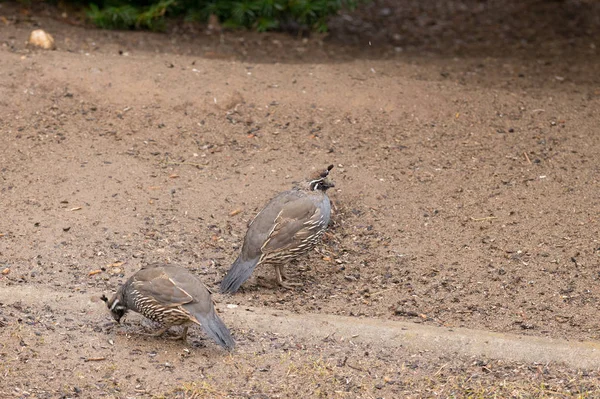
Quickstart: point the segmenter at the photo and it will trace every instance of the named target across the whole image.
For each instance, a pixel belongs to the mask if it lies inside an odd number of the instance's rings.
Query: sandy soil
[[[81,24],[77,17],[52,8],[25,10],[12,3],[0,4],[0,210],[0,392],[1,397],[416,397],[562,397],[599,395],[598,370],[571,370],[559,364],[520,364],[446,354],[383,349],[331,338],[300,341],[292,335],[262,334],[228,319],[239,345],[232,355],[223,352],[194,329],[189,345],[138,335],[150,326],[134,315],[116,327],[97,297],[111,292],[141,265],[157,261],[179,264],[196,273],[214,291],[238,252],[247,224],[268,199],[319,168],[334,162],[332,199],[336,208],[329,234],[313,254],[287,271],[306,285],[290,292],[261,283],[274,277],[271,267],[263,269],[234,296],[215,295],[216,302],[283,310],[397,320],[577,340],[599,340],[600,263],[599,221],[600,127],[600,3],[591,1],[485,2],[378,1],[334,20],[330,35],[299,38],[274,33],[210,32],[196,25],[176,24],[168,34],[99,31]],[[26,48],[28,33],[38,26],[50,31],[58,42],[56,52]],[[2,287],[22,287],[22,296],[2,294]]]

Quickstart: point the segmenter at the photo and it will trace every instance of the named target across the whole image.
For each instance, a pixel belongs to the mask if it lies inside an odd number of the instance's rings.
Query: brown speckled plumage
[[[243,246],[240,254],[221,283],[221,293],[235,293],[239,288],[250,276],[255,268],[261,264],[270,264],[275,267],[278,283],[287,288],[292,284],[283,282],[284,276],[282,270],[284,264],[309,252],[317,243],[327,228],[330,219],[331,207],[326,191],[335,185],[328,179],[329,171],[333,168],[333,164],[324,171],[297,185],[294,189],[281,193],[274,198],[261,210],[250,224],[244,240]]]
[[[216,313],[210,291],[193,275],[183,268],[167,265],[152,265],[143,268],[130,277],[118,290],[116,294],[109,300],[105,296],[103,298],[117,322],[129,310],[139,313],[150,319],[161,323],[164,327],[155,335],[160,335],[173,325],[184,325],[184,330],[181,338],[185,340],[189,323],[199,324],[209,336],[222,346],[231,349],[235,344],[228,330]]]

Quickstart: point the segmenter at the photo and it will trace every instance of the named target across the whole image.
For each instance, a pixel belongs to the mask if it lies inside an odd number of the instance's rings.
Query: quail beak
[[[121,319],[126,315],[126,310],[122,309],[117,309],[117,311],[116,312],[112,312],[114,318],[116,322],[120,324],[121,323]]]
[[[121,320],[123,316],[122,314],[113,313],[112,315],[115,321],[119,324],[121,324]]]
[[[330,179],[326,178],[324,178],[320,184],[321,184],[323,188],[327,189],[335,187],[335,184]]]

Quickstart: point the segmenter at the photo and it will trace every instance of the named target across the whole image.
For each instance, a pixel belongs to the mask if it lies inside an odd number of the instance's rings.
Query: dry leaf
[[[240,209],[236,209],[232,211],[229,214],[229,216],[233,216],[237,215],[243,211]]]
[[[107,267],[118,267],[122,266],[125,262],[123,261],[120,261],[107,265]]]
[[[75,207],[73,208],[72,208],[68,211],[77,211],[82,209],[82,207]]]
[[[90,271],[88,274],[88,276],[92,276],[100,273],[103,271],[101,269],[97,269],[97,270]]]
[[[6,268],[2,270],[2,275],[6,275],[9,274],[10,270],[10,268]]]
[[[177,178],[180,176],[176,174],[172,174],[168,177],[171,178]]]

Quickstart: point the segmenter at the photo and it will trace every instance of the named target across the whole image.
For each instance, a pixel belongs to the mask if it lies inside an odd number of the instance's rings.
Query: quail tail
[[[220,289],[222,293],[235,293],[246,280],[250,277],[258,262],[259,258],[256,258],[248,260],[242,260],[240,255],[232,265],[227,274],[221,282]]]
[[[213,310],[211,313],[206,316],[198,314],[195,314],[196,319],[200,322],[201,326],[207,335],[224,348],[231,350],[235,347],[235,342],[232,337],[230,332],[223,322]]]

